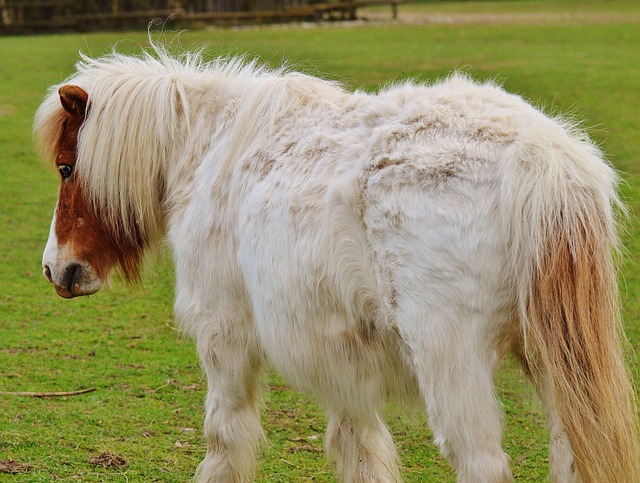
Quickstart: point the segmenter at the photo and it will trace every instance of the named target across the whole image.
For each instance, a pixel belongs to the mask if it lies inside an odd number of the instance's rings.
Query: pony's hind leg
[[[384,422],[375,413],[368,417],[349,415],[345,415],[333,410],[330,414],[326,437],[327,454],[335,461],[339,479],[345,483],[386,482],[400,482],[401,478],[398,470],[398,460],[394,442]]]
[[[547,426],[550,432],[549,451],[549,481],[556,483],[578,483],[582,481],[577,471],[569,439],[554,408],[553,399],[553,393],[550,387],[550,377],[543,369],[539,363],[530,364],[525,356],[521,339],[514,349],[515,354],[534,385],[543,405]]]
[[[576,467],[570,441],[553,407],[552,398],[552,394],[548,386],[537,390],[542,400],[548,428],[550,432],[549,453],[549,463],[550,467],[549,480],[555,483],[579,483],[582,481]]]
[[[501,448],[502,427],[502,415],[499,402],[494,393],[493,375],[500,351],[490,341],[486,330],[487,322],[480,314],[463,313],[461,308],[444,303],[444,308],[433,307],[425,318],[421,316],[422,328],[413,323],[413,328],[406,331],[406,340],[411,349],[416,374],[425,402],[431,428],[434,434],[434,440],[456,471],[459,483],[505,483],[513,480],[510,468],[510,459]]]
[[[198,482],[209,482],[242,483],[254,480],[257,466],[257,452],[260,441],[264,438],[259,416],[258,403],[260,369],[262,362],[261,353],[246,335],[237,327],[227,333],[211,333],[197,341],[201,363],[207,375],[208,385],[204,430],[207,446],[206,456],[197,469],[196,478]]]
[[[390,318],[408,349],[408,354],[425,403],[435,441],[456,470],[460,483],[499,483],[512,481],[509,458],[501,449],[502,417],[500,405],[494,392],[493,374],[504,348],[506,335],[511,330],[515,297],[508,272],[503,228],[497,217],[500,207],[490,170],[477,175],[476,160],[462,160],[453,156],[449,162],[464,174],[430,179],[435,189],[429,190],[417,181],[414,188],[406,176],[400,179],[402,171],[393,166],[380,171],[370,178],[366,192],[368,205],[364,218],[375,256],[378,281]],[[396,197],[389,196],[390,185],[399,192]],[[438,167],[444,160],[437,158]]]

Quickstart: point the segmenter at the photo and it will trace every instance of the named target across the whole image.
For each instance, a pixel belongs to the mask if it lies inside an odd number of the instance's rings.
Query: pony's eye
[[[63,179],[65,179],[69,177],[73,172],[73,166],[71,165],[60,165],[58,168],[60,174]]]

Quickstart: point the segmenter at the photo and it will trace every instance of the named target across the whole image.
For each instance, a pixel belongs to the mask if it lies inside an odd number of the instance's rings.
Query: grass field
[[[48,86],[71,74],[79,49],[94,56],[107,52],[116,42],[120,51],[134,51],[145,44],[145,32],[0,38],[0,391],[66,391],[95,387],[94,393],[53,399],[0,394],[0,481],[50,481],[56,479],[90,481],[188,481],[205,451],[201,428],[205,386],[191,342],[180,337],[172,323],[173,282],[170,261],[163,254],[147,270],[141,287],[131,289],[116,279],[112,288],[90,297],[66,301],[59,298],[41,276],[40,261],[57,192],[58,175],[35,159],[31,138],[32,116]],[[380,85],[409,77],[429,82],[459,68],[480,79],[494,79],[552,113],[567,113],[581,120],[626,179],[621,191],[634,213],[640,208],[640,133],[639,102],[640,3],[625,1],[549,2],[458,2],[400,6],[401,19],[408,14],[410,23],[374,22],[349,26],[301,26],[188,32],[166,38],[185,47],[207,46],[206,54],[247,53],[273,65],[286,59],[293,67],[344,82],[351,89],[375,89]],[[265,380],[263,421],[270,442],[261,450],[261,481],[333,481],[332,469],[322,453],[325,417],[308,396],[296,393],[274,375]],[[544,481],[548,466],[546,433],[539,405],[522,373],[507,360],[497,379],[506,415],[504,446],[513,459],[513,470],[519,481]],[[387,416],[401,456],[406,481],[455,482],[454,475],[430,442],[430,434],[424,417],[390,406]],[[623,236],[627,252],[621,274],[627,332],[635,351],[640,350],[640,226],[632,218]],[[449,23],[423,23],[428,16],[449,16]],[[367,12],[379,19],[380,9]],[[106,458],[107,451],[124,459]]]

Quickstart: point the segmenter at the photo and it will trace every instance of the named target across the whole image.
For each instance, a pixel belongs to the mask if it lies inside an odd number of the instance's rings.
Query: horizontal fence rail
[[[187,26],[203,23],[230,25],[248,23],[283,22],[297,20],[315,21],[326,20],[352,20],[357,18],[357,8],[379,5],[391,5],[392,17],[396,19],[399,0],[363,0],[323,2],[315,2],[306,0],[195,0],[182,2],[175,0],[97,0],[80,2],[73,0],[0,0],[1,27],[0,34],[15,34],[60,31],[83,31],[134,28],[142,27],[158,19],[169,25]]]

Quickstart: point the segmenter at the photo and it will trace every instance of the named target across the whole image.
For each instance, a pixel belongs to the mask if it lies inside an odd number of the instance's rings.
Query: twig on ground
[[[55,392],[10,392],[0,391],[0,395],[24,396],[27,397],[55,397],[72,396],[84,394],[92,392],[96,390],[96,388],[88,388],[90,389],[85,389],[73,391]]]

